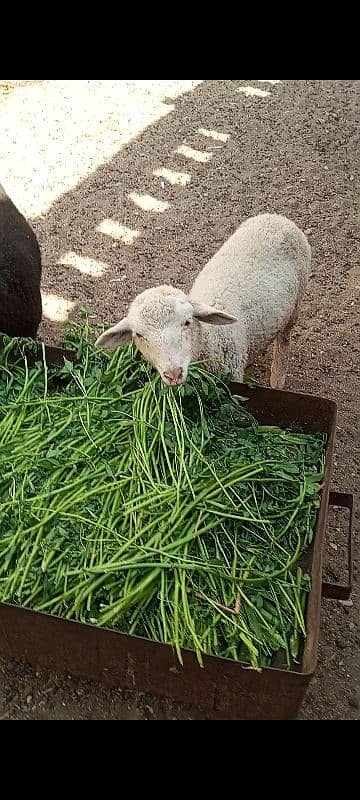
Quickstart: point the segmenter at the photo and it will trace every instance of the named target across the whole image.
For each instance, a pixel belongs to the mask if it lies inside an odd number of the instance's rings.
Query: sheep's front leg
[[[286,327],[285,329],[278,334],[274,342],[273,353],[273,358],[271,367],[270,384],[271,388],[276,389],[283,389],[284,387],[287,372],[288,354],[291,332],[294,323],[292,320]]]

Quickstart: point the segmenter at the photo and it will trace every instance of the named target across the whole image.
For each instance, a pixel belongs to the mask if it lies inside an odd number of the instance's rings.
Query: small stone
[[[338,549],[338,547],[335,543],[331,542],[330,543],[330,547],[335,551],[339,550]]]
[[[336,640],[336,645],[338,648],[343,650],[346,649],[347,645],[347,641],[343,638],[342,637],[338,637]]]
[[[353,605],[353,600],[351,599],[347,599],[349,600],[339,600],[339,602],[343,607],[348,608],[352,607]]]
[[[28,704],[29,706],[32,701],[32,696],[33,695],[29,694],[26,699],[27,706]]]
[[[348,626],[350,631],[356,630],[355,629],[355,623],[351,622],[349,622]]]

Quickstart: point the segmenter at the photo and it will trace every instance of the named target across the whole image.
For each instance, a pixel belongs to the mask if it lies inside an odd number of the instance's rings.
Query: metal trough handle
[[[352,590],[353,576],[352,551],[352,534],[353,512],[353,495],[348,493],[334,492],[329,492],[329,505],[335,507],[348,508],[350,513],[349,516],[348,543],[348,570],[349,580],[347,584],[322,582],[322,596],[329,599],[346,600],[349,598]]]

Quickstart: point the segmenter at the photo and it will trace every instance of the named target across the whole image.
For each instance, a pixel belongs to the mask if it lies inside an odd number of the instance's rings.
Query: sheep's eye
[[[186,320],[184,324],[186,326],[184,327],[189,327],[190,325],[190,320]]]
[[[134,334],[140,339],[144,339],[145,337],[138,333]]]

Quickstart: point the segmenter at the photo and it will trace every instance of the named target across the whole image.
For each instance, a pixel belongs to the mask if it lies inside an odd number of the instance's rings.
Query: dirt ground
[[[335,399],[339,409],[333,488],[357,493],[359,480],[360,339],[359,316],[359,113],[360,81],[235,81],[98,81],[4,81],[0,87],[0,116],[6,114],[8,152],[1,154],[0,170],[6,169],[5,183],[24,212],[28,211],[40,242],[44,260],[43,291],[48,298],[40,334],[45,341],[56,343],[61,331],[61,317],[77,318],[82,308],[91,309],[94,321],[116,322],[135,293],[158,282],[170,282],[187,289],[197,272],[244,218],[267,210],[286,214],[306,231],[313,251],[312,277],[300,320],[293,337],[287,388]],[[86,175],[73,181],[65,169],[56,199],[32,215],[38,196],[31,197],[30,176],[23,195],[19,166],[10,160],[15,135],[11,126],[12,113],[17,113],[20,157],[26,165],[26,144],[21,138],[21,119],[37,133],[38,115],[29,111],[29,92],[39,105],[44,91],[49,96],[52,83],[61,96],[62,84],[77,84],[77,104],[81,104],[82,90],[104,98],[104,117],[99,119],[99,143],[112,141],[104,157],[92,154]],[[0,719],[200,719],[195,709],[185,709],[160,700],[114,691],[12,662],[0,667]],[[356,506],[354,520],[354,588],[350,604],[324,600],[318,669],[298,719],[360,719],[359,517]],[[330,522],[325,571],[329,579],[344,577],[345,541],[340,515]],[[116,151],[117,109],[129,101],[113,106],[119,93],[126,90],[133,103],[128,108],[128,123],[139,101],[145,115],[132,137],[122,138],[121,148]],[[262,381],[268,381],[268,354],[250,369]],[[39,172],[48,143],[40,131]],[[78,141],[64,142],[69,154],[80,145]],[[92,142],[92,128],[81,132],[84,142]],[[59,113],[58,131],[59,147],[64,145]],[[49,165],[48,181],[52,180],[58,164]],[[56,123],[56,102],[49,111]],[[158,119],[152,112],[152,104],[159,107]]]

